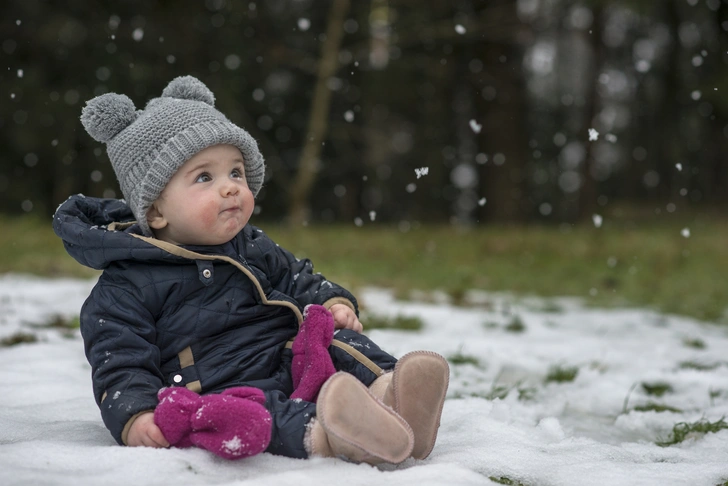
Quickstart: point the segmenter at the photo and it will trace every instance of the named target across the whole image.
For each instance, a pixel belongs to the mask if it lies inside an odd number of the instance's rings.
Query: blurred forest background
[[[200,1],[135,1],[113,2],[14,0],[2,2],[0,94],[0,213],[49,215],[71,193],[121,198],[104,146],[90,139],[78,121],[84,101],[108,91],[128,94],[140,108],[176,75],[196,75],[216,93],[218,107],[257,139],[268,163],[267,181],[258,201],[260,218],[296,222],[393,222],[405,226],[426,222],[486,223],[492,221],[572,222],[627,205],[668,213],[727,204],[728,166],[724,161],[728,140],[728,3],[724,0],[596,1],[539,0],[367,1],[336,0]]]
[[[463,301],[471,288],[548,295],[577,295],[597,304],[638,304],[728,324],[728,232],[723,211],[728,208],[728,32],[728,0],[442,0],[438,1],[380,0],[152,1],[10,0],[0,3],[0,227],[0,272],[30,272],[46,275],[89,275],[66,255],[50,228],[49,215],[71,194],[122,197],[103,146],[86,134],[78,119],[85,101],[107,92],[126,93],[140,109],[176,76],[194,74],[214,91],[218,108],[257,139],[268,166],[253,220],[298,256],[310,256],[321,271],[341,284],[387,286],[404,293],[417,289],[444,289],[454,301]]]

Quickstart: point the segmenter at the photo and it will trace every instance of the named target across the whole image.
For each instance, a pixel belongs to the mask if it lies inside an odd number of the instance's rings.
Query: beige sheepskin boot
[[[412,455],[415,459],[424,459],[429,456],[435,444],[444,402],[449,382],[449,366],[445,358],[436,353],[428,351],[416,351],[407,354],[398,360],[393,372],[387,373],[377,378],[370,386],[370,391],[403,418],[412,428],[414,435],[414,444]]]
[[[414,442],[412,429],[400,416],[372,395],[368,389],[351,374],[339,372],[329,378],[321,388],[317,402],[316,416],[311,422],[306,438],[306,448],[311,456],[336,457],[352,462],[359,463],[363,462],[374,465],[382,463],[400,464],[411,455]]]

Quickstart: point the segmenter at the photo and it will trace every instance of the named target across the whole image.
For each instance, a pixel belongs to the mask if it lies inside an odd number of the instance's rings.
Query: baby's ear
[[[151,206],[147,212],[147,223],[150,228],[157,230],[161,229],[167,226],[168,222],[167,221],[157,207],[156,203]]]

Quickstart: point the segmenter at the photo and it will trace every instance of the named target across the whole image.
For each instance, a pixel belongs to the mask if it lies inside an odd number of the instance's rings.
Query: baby
[[[89,100],[80,119],[91,137],[105,144],[125,200],[71,196],[56,212],[52,225],[70,254],[84,265],[104,271],[81,310],[81,330],[92,371],[94,394],[104,422],[117,443],[132,446],[164,447],[197,445],[213,450],[221,444],[208,445],[225,429],[249,431],[252,444],[244,456],[263,451],[296,458],[314,456],[341,457],[354,462],[399,463],[410,457],[425,459],[434,446],[449,378],[448,362],[433,352],[417,351],[396,360],[361,333],[357,301],[350,292],[313,271],[311,261],[297,259],[249,223],[264,177],[265,163],[254,139],[215,108],[213,93],[195,77],[178,77],[140,111],[127,96],[110,93]],[[327,350],[336,373],[321,386],[316,402],[293,398],[292,347],[308,305],[324,306],[337,331]],[[165,407],[189,407],[184,426],[192,435],[182,439],[160,427],[170,416]],[[215,415],[202,425],[198,420],[214,408]]]

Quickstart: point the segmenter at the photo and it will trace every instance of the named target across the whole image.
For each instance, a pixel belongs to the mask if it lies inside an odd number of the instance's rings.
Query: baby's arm
[[[81,328],[88,360],[92,368],[94,394],[104,422],[116,441],[121,444],[128,444],[128,434],[141,413],[153,410],[158,405],[157,391],[165,385],[160,369],[160,351],[156,344],[156,330],[154,318],[145,305],[143,292],[131,285],[121,287],[119,275],[111,276],[104,274],[83,306],[81,312]]]
[[[261,231],[256,228],[254,236],[260,239],[255,247],[261,252],[266,264],[266,273],[272,286],[276,289],[295,299],[301,307],[311,304],[325,305],[332,313],[337,312],[338,316],[334,316],[337,327],[356,330],[358,321],[358,305],[356,299],[349,291],[337,284],[328,280],[323,275],[314,272],[312,261],[305,259],[298,259],[289,251],[277,245],[272,241]],[[350,312],[339,310],[343,307],[348,308]]]
[[[150,412],[139,415],[135,420],[130,427],[127,439],[127,445],[132,447],[139,446],[143,446],[157,448],[164,448],[169,447],[169,443],[165,438],[161,430],[154,422],[154,414]]]

